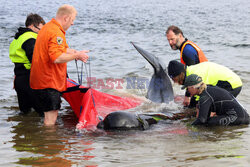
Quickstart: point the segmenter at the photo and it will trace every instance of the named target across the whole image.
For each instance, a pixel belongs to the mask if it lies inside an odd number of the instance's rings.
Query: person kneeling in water
[[[209,125],[207,126],[218,125],[225,126],[232,125],[249,124],[249,116],[247,112],[243,107],[229,92],[224,89],[220,88],[221,87],[207,85],[203,82],[201,77],[195,74],[191,74],[185,79],[184,86],[181,88],[183,89],[187,88],[192,97],[196,95],[199,99],[197,107],[197,119],[191,125]]]

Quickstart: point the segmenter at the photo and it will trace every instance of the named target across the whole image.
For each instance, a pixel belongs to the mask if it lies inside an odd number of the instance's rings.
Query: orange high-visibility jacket
[[[189,44],[194,47],[198,54],[198,56],[200,63],[208,61],[207,58],[206,58],[204,53],[203,52],[196,44],[189,40],[187,40],[183,45],[181,49],[180,55],[181,63],[185,65],[186,65],[186,64],[183,59],[182,57],[183,51],[186,45]]]

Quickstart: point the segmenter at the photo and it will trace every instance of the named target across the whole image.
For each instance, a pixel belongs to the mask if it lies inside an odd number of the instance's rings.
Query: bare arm
[[[69,48],[68,47],[66,53],[71,54],[78,52],[77,51],[77,50]]]
[[[190,99],[192,98],[185,96],[184,98],[183,105],[185,106],[189,106],[190,102]]]
[[[58,63],[65,63],[75,59],[85,62],[87,61],[89,56],[86,53],[90,52],[87,50],[77,51],[73,49],[68,48],[66,53],[61,54],[61,55],[53,62],[57,64]]]

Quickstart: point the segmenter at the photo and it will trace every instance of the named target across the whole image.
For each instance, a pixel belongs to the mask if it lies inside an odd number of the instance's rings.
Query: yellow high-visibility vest
[[[9,56],[12,62],[15,63],[23,63],[25,68],[29,70],[31,67],[31,63],[28,58],[27,59],[26,53],[22,48],[23,43],[29,39],[32,38],[36,39],[37,37],[37,33],[29,31],[28,31],[19,36],[18,39],[14,39],[11,43],[9,49]]]
[[[239,76],[231,70],[228,68],[224,66],[211,62],[204,62],[195,65],[189,66],[186,67],[186,76],[188,76],[191,74],[196,74],[201,77],[202,77],[203,82],[209,85],[217,86],[218,81],[226,81],[230,83],[233,89],[242,86],[242,82]]]

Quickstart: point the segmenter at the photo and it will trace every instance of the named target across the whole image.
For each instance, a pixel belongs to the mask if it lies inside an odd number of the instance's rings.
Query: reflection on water
[[[24,156],[19,157],[17,162],[14,163],[21,165],[44,166],[71,166],[78,161],[89,161],[96,156],[90,154],[90,152],[95,149],[91,146],[94,142],[90,139],[85,141],[83,137],[82,139],[83,134],[78,134],[74,131],[77,120],[75,116],[72,112],[70,114],[62,116],[59,122],[62,124],[54,127],[44,127],[40,116],[34,112],[27,115],[16,115],[8,118],[8,122],[15,122],[16,125],[13,126],[11,131],[14,135],[9,142],[13,143],[13,148],[18,152],[25,152]],[[94,136],[95,138],[95,134],[89,134],[89,137]],[[33,154],[27,154],[27,152],[28,152]],[[74,161],[71,160],[73,156]]]
[[[113,164],[126,164],[130,165],[141,164],[141,165],[166,164],[170,163],[182,165],[192,162],[202,162],[211,159],[230,159],[235,158],[242,159],[246,156],[236,151],[241,148],[241,143],[235,142],[240,140],[246,131],[246,126],[234,127],[197,127],[189,126],[194,119],[183,121],[164,121],[152,126],[149,130],[143,131],[106,131],[100,130],[81,132],[75,131],[75,126],[77,122],[75,115],[71,112],[61,115],[57,126],[53,127],[44,127],[41,118],[34,112],[27,115],[15,115],[8,118],[8,122],[13,122],[11,133],[15,134],[9,142],[13,143],[13,148],[18,152],[23,152],[15,163],[21,165],[44,166],[72,166],[76,165],[93,166],[98,166],[104,164],[107,166],[117,166]],[[157,154],[159,156],[156,161],[151,161]],[[158,143],[165,143],[163,145]]]
[[[63,139],[59,137],[57,132],[57,127],[44,127],[42,123],[41,118],[35,113],[30,113],[32,114],[22,116],[18,115],[11,117],[7,120],[18,123],[12,127],[12,133],[15,134],[10,142],[14,143],[13,147],[19,152],[28,152],[32,153],[31,156],[27,155],[23,157],[19,157],[17,164],[25,165],[44,166],[71,166],[72,162],[60,156],[60,152],[68,150],[65,147],[65,143],[68,141]]]
[[[193,135],[191,135],[197,139],[197,140],[202,141],[216,142],[220,141],[224,141],[234,139],[240,139],[244,133],[245,132],[245,128],[249,126],[246,125],[243,125],[241,126],[220,127],[211,127],[197,126],[199,127],[190,126],[190,130],[191,130]]]

